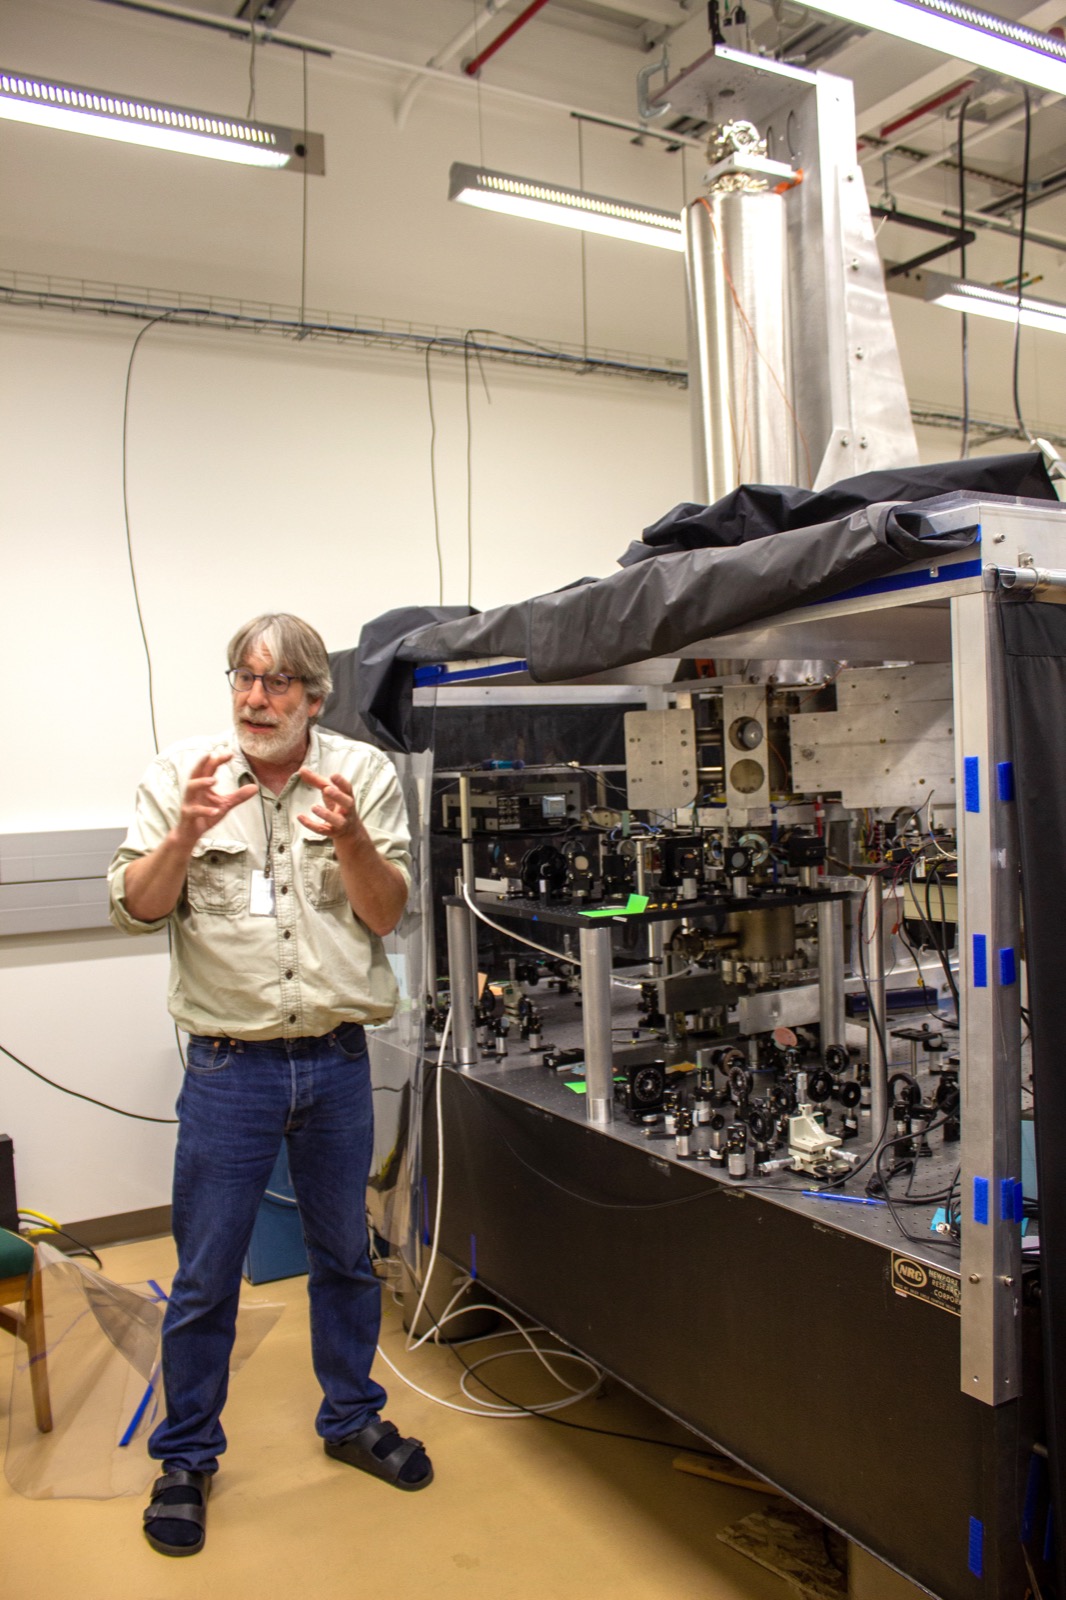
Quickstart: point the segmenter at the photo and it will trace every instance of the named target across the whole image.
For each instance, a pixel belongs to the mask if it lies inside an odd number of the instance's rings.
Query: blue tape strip
[[[976,1577],[983,1578],[983,1558],[984,1530],[983,1523],[978,1519],[971,1517],[969,1521],[968,1564],[969,1571]]]
[[[989,1220],[989,1179],[982,1177],[975,1177],[973,1181],[973,1212],[975,1222],[986,1226]]]
[[[155,1383],[154,1379],[149,1384],[126,1429],[119,1441],[119,1448],[128,1447],[132,1440],[143,1418],[154,1392]]]
[[[1026,1221],[1024,1211],[1024,1190],[1022,1181],[1014,1181],[1014,1197],[1013,1220],[1024,1227]]]
[[[1015,1182],[1012,1178],[1000,1179],[1000,1212],[1001,1220],[1011,1222],[1015,1221]]]
[[[964,757],[963,765],[964,771],[964,800],[965,810],[969,813],[980,813],[980,765],[978,757]]]
[[[974,934],[973,939],[973,987],[978,988],[988,988],[987,937],[983,934]]]
[[[517,660],[512,662],[500,663],[465,669],[450,669],[442,665],[425,666],[416,669],[413,676],[415,688],[452,684],[491,678],[528,671],[528,661]]]
[[[1000,985],[1004,987],[1013,985],[1016,981],[1016,959],[1013,947],[1005,947],[999,949],[999,973]]]
[[[893,592],[919,587],[934,586],[978,575],[983,571],[983,560],[979,557],[953,561],[946,559],[939,563],[937,575],[932,577],[929,565],[923,565],[919,571],[906,572],[867,582],[832,596],[828,604],[884,593]],[[930,555],[934,561],[933,548],[931,544]]]
[[[1009,761],[997,763],[997,791],[999,800],[1004,803],[1012,803],[1015,798],[1013,762]]]
[[[471,1233],[470,1238],[470,1274],[471,1278],[476,1280],[477,1276],[477,1247],[476,1234]]]
[[[153,1279],[147,1280],[148,1287],[152,1289],[157,1299],[165,1301],[170,1297],[167,1294],[158,1283]]]

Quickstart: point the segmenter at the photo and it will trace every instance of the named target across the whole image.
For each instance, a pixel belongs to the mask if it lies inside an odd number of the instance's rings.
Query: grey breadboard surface
[[[125,833],[122,827],[103,828],[0,834],[0,936],[94,928],[108,925],[106,870]]]
[[[788,1172],[761,1176],[749,1170],[747,1181],[736,1182],[699,1160],[676,1157],[674,1138],[646,1134],[618,1105],[613,1122],[592,1131],[643,1151],[649,1160],[670,1168],[673,1176],[687,1186],[704,1183],[723,1186],[738,1196],[782,1206],[805,1215],[819,1226],[840,1231],[951,1274],[959,1274],[958,1248],[941,1242],[931,1233],[924,1239],[936,1206],[905,1205],[905,1223],[918,1240],[902,1236],[887,1209],[805,1198],[800,1191],[820,1187],[817,1180]],[[449,1068],[459,1076],[555,1116],[587,1126],[584,1095],[567,1086],[582,1077],[577,1068],[555,1071],[543,1066],[541,1057],[513,1034],[508,1039],[508,1056],[501,1062],[486,1054],[481,1064],[468,1069]],[[545,1040],[565,1050],[582,1046],[581,1008],[573,995],[548,997],[541,986],[531,991],[545,1015]],[[933,1135],[934,1155],[921,1163],[914,1192],[935,1192],[950,1184],[958,1163],[958,1144],[942,1145],[938,1136]],[[616,1049],[630,1043],[630,1024],[638,1021],[635,1002],[623,1000],[614,1010]],[[860,1159],[870,1151],[869,1113],[863,1113],[861,1134],[853,1147]],[[872,1169],[871,1162],[844,1189],[861,1196]],[[650,1042],[654,1035],[642,1029],[639,1039]],[[697,1145],[706,1139],[702,1128],[695,1131]]]

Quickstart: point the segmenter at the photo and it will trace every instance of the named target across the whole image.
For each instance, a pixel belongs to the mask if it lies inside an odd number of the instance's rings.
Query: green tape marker
[[[583,1081],[567,1081],[564,1086],[573,1092],[580,1095],[587,1094],[587,1084]]]
[[[625,906],[604,907],[583,911],[581,915],[590,918],[618,917],[643,913],[647,908],[649,901],[649,896],[631,893]]]

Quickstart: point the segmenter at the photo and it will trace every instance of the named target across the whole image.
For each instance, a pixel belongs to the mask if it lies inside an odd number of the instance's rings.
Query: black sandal
[[[145,1536],[154,1550],[163,1555],[181,1557],[198,1553],[204,1546],[206,1534],[206,1508],[211,1486],[211,1473],[175,1469],[163,1473],[152,1485],[150,1503],[143,1514]],[[173,1540],[162,1537],[166,1530],[160,1525],[168,1522],[194,1525],[197,1536],[190,1541]]]
[[[325,1441],[324,1448],[328,1455],[367,1472],[406,1492],[416,1491],[427,1487],[433,1480],[433,1469],[421,1441],[414,1438],[403,1438],[392,1422],[377,1420],[367,1425],[361,1430],[340,1441]],[[404,1470],[415,1464],[420,1453],[426,1470],[420,1476],[404,1477]]]

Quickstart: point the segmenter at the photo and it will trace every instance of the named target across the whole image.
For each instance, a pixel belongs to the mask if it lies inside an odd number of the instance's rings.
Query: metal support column
[[[963,1390],[992,1405],[1017,1397],[1021,1387],[1020,1314],[1021,1231],[1015,1207],[1020,1170],[1020,920],[1017,836],[1002,647],[995,594],[978,592],[951,600],[954,682],[956,793],[958,819],[960,1074],[962,1122],[961,1169],[962,1252],[961,1382]]]
[[[843,903],[839,901],[825,901],[818,904],[819,1020],[823,1055],[829,1045],[844,1046],[846,1037]]]
[[[453,1058],[456,1065],[468,1068],[479,1061],[474,1022],[474,1009],[476,998],[476,969],[471,960],[471,924],[474,919],[464,904],[449,904],[445,906],[452,1016]]]
[[[612,950],[610,927],[601,924],[597,926],[581,926],[580,934],[581,981],[586,1080],[586,1116],[591,1123],[605,1124],[612,1121],[614,1112],[611,1001]]]
[[[887,1079],[887,1019],[883,930],[883,909],[882,880],[876,872],[869,876],[863,904],[860,937],[869,993],[868,1040],[871,1104],[871,1137],[878,1142],[883,1138],[887,1127],[888,1102]]]

